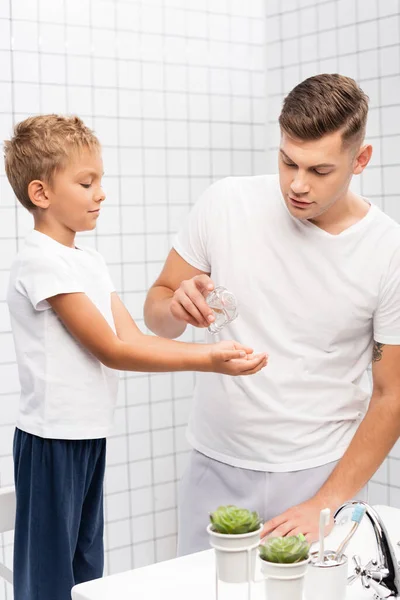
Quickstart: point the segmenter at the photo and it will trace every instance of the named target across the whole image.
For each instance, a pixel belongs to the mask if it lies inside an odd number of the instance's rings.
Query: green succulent
[[[262,521],[256,511],[252,512],[246,509],[239,508],[233,505],[227,505],[225,506],[221,506],[210,515],[210,519],[212,526],[212,530],[218,533],[225,534],[242,534],[255,531],[259,528]]]
[[[272,537],[268,539],[262,544],[259,547],[260,556],[263,560],[274,563],[296,563],[304,560],[308,558],[310,546],[303,535],[299,534],[298,536],[276,537]]]

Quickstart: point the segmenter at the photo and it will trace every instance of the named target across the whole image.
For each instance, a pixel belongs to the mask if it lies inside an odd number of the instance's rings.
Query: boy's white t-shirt
[[[263,471],[288,471],[310,468],[337,460],[343,455],[367,409],[370,393],[366,370],[372,359],[373,339],[384,344],[400,344],[400,226],[372,204],[364,218],[338,235],[331,235],[310,222],[296,219],[289,213],[282,196],[277,175],[228,178],[213,184],[201,197],[175,241],[174,248],[188,263],[210,275],[215,285],[222,285],[235,294],[239,307],[239,317],[219,334],[219,339],[233,339],[269,354],[269,364],[260,373],[251,376],[233,377],[211,373],[198,373],[193,407],[188,428],[188,440],[194,448],[212,458],[234,466]],[[206,332],[208,342],[217,339]]]
[[[17,427],[24,431],[44,438],[67,439],[91,439],[102,438],[108,435],[112,426],[114,408],[117,398],[118,372],[105,366],[79,343],[69,332],[52,309],[46,299],[58,294],[81,292],[87,294],[115,332],[111,306],[111,294],[114,290],[104,259],[94,249],[66,247],[44,234],[34,230],[27,238],[24,246],[15,259],[12,266],[7,298],[16,350],[21,390],[20,405]]]

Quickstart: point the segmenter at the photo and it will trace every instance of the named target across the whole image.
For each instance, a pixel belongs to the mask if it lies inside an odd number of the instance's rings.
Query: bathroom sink
[[[132,600],[132,598],[146,598],[146,600],[202,600],[212,600],[216,599],[215,586],[215,567],[213,550],[206,551],[100,579],[76,586],[72,589],[72,600]],[[358,554],[363,565],[373,558],[378,558],[374,535],[369,522],[365,517],[346,551],[349,561],[349,574],[353,573],[352,555]],[[386,527],[398,559],[400,558],[400,547],[396,544],[400,539],[400,509],[385,506],[375,506]],[[325,541],[325,549],[336,549],[350,528],[351,509],[350,508]],[[220,600],[245,600],[246,596],[246,586],[235,584],[220,584]],[[373,598],[373,592],[362,588],[358,579],[353,585],[347,588],[346,600],[364,600]],[[252,600],[266,600],[263,581],[253,584]],[[321,600],[325,597],[321,589]],[[315,544],[312,549],[317,549],[319,545]],[[259,572],[256,577],[262,579]]]

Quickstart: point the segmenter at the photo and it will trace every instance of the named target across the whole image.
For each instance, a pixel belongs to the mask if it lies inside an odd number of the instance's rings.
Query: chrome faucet
[[[375,592],[374,599],[381,600],[389,598],[400,598],[400,576],[399,565],[395,555],[394,549],[391,543],[385,526],[376,510],[364,502],[353,501],[344,504],[338,508],[334,515],[335,523],[343,510],[357,504],[362,504],[366,510],[365,514],[372,526],[376,539],[378,554],[378,560],[371,560],[367,565],[362,566],[358,556],[353,556],[353,561],[355,565],[355,575],[348,578],[348,583],[352,584],[356,579],[360,577],[363,587],[368,589],[371,588]]]

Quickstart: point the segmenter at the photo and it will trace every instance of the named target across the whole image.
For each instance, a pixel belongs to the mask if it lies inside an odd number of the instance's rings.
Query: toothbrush
[[[336,552],[336,560],[340,561],[344,552],[353,536],[358,528],[366,510],[365,506],[360,504],[356,504],[354,508],[352,514],[351,521],[353,521],[353,526],[348,534],[339,546]]]
[[[322,509],[320,513],[319,528],[319,550],[318,561],[323,564],[324,561],[324,546],[325,528],[329,525],[330,515],[330,508]]]

